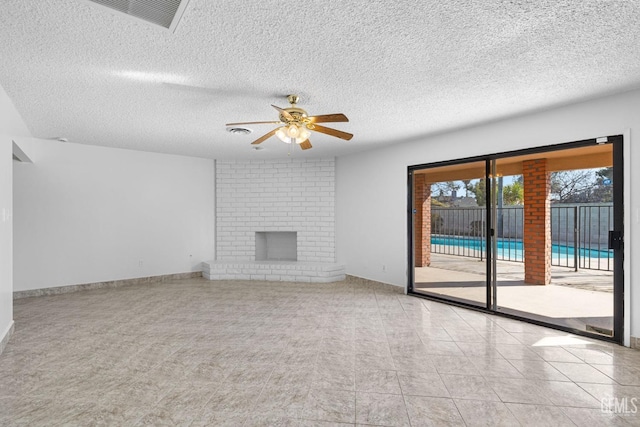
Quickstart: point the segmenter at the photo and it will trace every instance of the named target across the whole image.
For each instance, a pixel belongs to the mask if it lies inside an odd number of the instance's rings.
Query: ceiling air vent
[[[166,28],[174,32],[189,0],[85,0],[123,13]]]

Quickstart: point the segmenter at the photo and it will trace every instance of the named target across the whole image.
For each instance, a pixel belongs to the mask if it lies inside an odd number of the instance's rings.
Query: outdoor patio
[[[532,285],[524,283],[524,264],[519,262],[497,261],[498,287],[497,291],[498,311],[509,312],[533,319],[581,330],[594,327],[611,330],[613,326],[613,273],[607,271],[591,270],[579,270],[563,267],[551,267],[552,280],[550,285]],[[486,262],[475,258],[431,253],[431,266],[415,268],[415,291],[433,294],[485,305],[486,295]]]

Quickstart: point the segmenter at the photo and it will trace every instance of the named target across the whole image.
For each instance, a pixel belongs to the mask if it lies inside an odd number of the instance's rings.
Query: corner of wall
[[[8,343],[14,332],[15,328],[15,324],[13,320],[12,320],[7,329],[5,333],[1,336],[0,337],[0,355],[2,354]]]
[[[13,285],[13,180],[12,176],[13,170],[13,162],[11,154],[12,150],[12,139],[4,135],[0,135],[0,331],[6,334],[10,333],[4,331],[12,331],[13,319],[13,301],[12,297]],[[4,334],[0,339],[5,340]]]

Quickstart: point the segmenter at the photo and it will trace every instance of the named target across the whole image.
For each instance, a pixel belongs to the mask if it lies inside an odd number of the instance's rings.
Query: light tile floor
[[[17,300],[15,306],[16,331],[0,359],[0,425],[21,426],[77,425],[294,426],[370,425],[391,426],[463,425],[554,426],[640,425],[640,352],[520,322],[404,295],[385,287],[350,283],[314,284],[251,282],[211,282],[200,278],[155,285],[144,285]]]

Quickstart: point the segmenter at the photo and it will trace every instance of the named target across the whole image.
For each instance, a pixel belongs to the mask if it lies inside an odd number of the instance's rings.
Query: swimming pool
[[[459,255],[475,256],[474,251],[484,252],[486,248],[486,244],[485,240],[479,237],[455,236],[448,236],[440,235],[431,237],[431,243],[435,253],[449,253]],[[520,240],[497,238],[497,254],[499,259],[518,261],[522,261],[523,257],[523,242]],[[595,249],[580,248],[578,254],[580,258],[613,258],[613,251],[605,248]],[[573,258],[575,253],[575,248],[571,246],[556,244],[552,244],[552,258]],[[457,253],[455,250],[451,251],[438,250],[440,245],[445,246],[451,246],[463,249]]]

